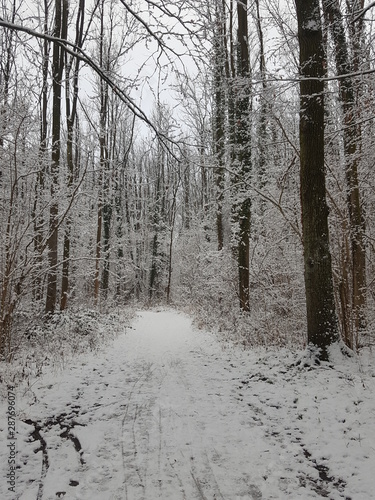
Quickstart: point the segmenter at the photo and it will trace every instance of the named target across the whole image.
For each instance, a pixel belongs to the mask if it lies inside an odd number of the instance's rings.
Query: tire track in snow
[[[210,495],[212,492],[214,500],[224,499],[212,467],[209,457],[209,452],[205,446],[202,450],[199,457],[190,457],[190,473],[198,492],[200,499],[207,500],[205,494],[205,490],[209,490]],[[185,391],[186,395],[184,399],[189,399],[189,406],[195,409],[198,418],[194,418],[194,427],[198,427],[193,431],[199,436],[202,427],[204,431],[205,422],[199,421],[199,414],[198,409],[200,405],[197,396],[200,392],[201,388],[193,387],[188,381],[188,377],[186,373],[184,365],[180,364],[175,364],[174,370],[178,385],[181,384]],[[190,351],[194,358],[198,352],[198,357],[202,355],[202,350],[197,351]],[[216,451],[216,462],[221,460],[220,454]],[[203,391],[205,398],[211,399],[213,397]],[[209,448],[211,451],[212,442]]]
[[[138,453],[135,428],[138,411],[138,403],[133,403],[134,395],[140,393],[143,386],[150,377],[151,368],[149,365],[148,370],[142,370],[140,375],[138,374],[127,397],[126,408],[121,424],[122,435],[121,438],[121,452],[124,478],[123,483],[125,495],[125,500],[132,500],[134,494],[140,493],[140,498],[144,498],[145,491],[145,487],[143,479],[139,470],[134,464],[136,462]],[[136,474],[138,480],[133,478]],[[138,493],[134,493],[134,488]]]
[[[200,442],[203,430],[202,423],[197,417],[199,403],[194,395],[197,387],[190,387],[182,371],[184,364],[181,358],[186,352],[186,348],[181,352],[177,351],[158,357],[151,374],[139,374],[129,394],[127,408],[122,423],[123,461],[126,497],[130,500],[152,498],[187,499],[224,499],[222,495],[208,458],[208,451],[203,447],[197,455],[191,448]],[[152,491],[151,496],[147,496],[147,491]],[[156,464],[151,463],[156,457]],[[141,361],[137,366],[143,366]],[[191,353],[187,362],[191,360]]]
[[[73,367],[69,378],[62,378],[62,401],[58,401],[52,391],[45,388],[44,393],[51,397],[51,408],[58,407],[59,416],[64,405],[80,404],[74,434],[64,428],[62,437],[54,430],[46,436],[47,445],[52,444],[51,464],[44,485],[43,498],[51,498],[59,492],[64,492],[73,500],[83,499],[108,500],[221,500],[239,497],[260,500],[249,478],[246,457],[247,440],[237,436],[242,427],[233,428],[232,417],[237,408],[237,403],[231,395],[231,372],[222,367],[223,359],[206,346],[201,332],[193,332],[189,318],[169,312],[156,320],[155,313],[143,313],[136,327],[120,338],[100,357],[91,362]],[[66,454],[74,460],[74,466],[64,464]],[[66,468],[58,475],[58,485],[54,479],[61,464]],[[222,436],[228,436],[228,442],[222,440]],[[241,456],[236,456],[236,449],[240,451]],[[38,416],[33,421],[41,421]]]
[[[226,494],[222,489],[228,465],[228,454],[215,449],[215,430],[209,429],[219,419],[221,423],[218,433],[222,435],[230,434],[231,415],[221,415],[229,394],[222,394],[221,384],[230,380],[230,374],[221,369],[221,373],[210,373],[210,369],[218,370],[218,357],[214,358],[211,368],[210,355],[197,340],[191,330],[190,320],[183,319],[189,328],[185,335],[179,335],[178,326],[164,324],[172,333],[164,332],[153,340],[153,313],[144,313],[131,334],[140,336],[138,349],[139,357],[135,366],[147,365],[152,359],[153,365],[152,373],[132,388],[127,417],[123,420],[123,441],[128,447],[124,468],[127,496],[129,500],[156,498],[176,500],[223,500],[228,498],[228,485]],[[259,500],[262,496],[258,488],[249,482],[246,474],[236,487],[240,495]],[[179,315],[175,314],[173,319],[179,319]],[[208,386],[204,379],[208,375]],[[138,379],[143,376],[138,372]]]

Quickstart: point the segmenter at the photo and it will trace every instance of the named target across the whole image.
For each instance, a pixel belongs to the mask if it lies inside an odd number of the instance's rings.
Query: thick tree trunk
[[[324,83],[318,78],[324,76],[324,59],[319,0],[296,0],[300,54],[300,166],[301,198],[304,256],[306,305],[307,309],[307,331],[308,343],[320,349],[321,359],[328,359],[327,348],[338,339],[338,331],[333,289],[331,258],[329,246],[328,219],[328,210],[326,199],[324,160]]]
[[[251,169],[251,133],[250,110],[250,70],[248,44],[248,34],[247,1],[237,3],[238,27],[238,71],[237,80],[238,86],[235,106],[236,118],[236,151],[237,149],[236,161],[238,168],[237,182],[241,185],[237,193],[238,198],[235,209],[236,213],[235,217],[238,225],[237,236],[237,255],[239,278],[239,292],[240,306],[243,311],[250,311],[249,286],[249,262],[250,232],[251,202],[247,192],[247,186]]]

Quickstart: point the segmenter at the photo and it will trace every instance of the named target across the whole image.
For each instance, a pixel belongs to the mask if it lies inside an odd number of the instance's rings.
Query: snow
[[[260,349],[248,351],[220,342],[214,334],[194,328],[189,317],[172,310],[139,311],[132,325],[98,353],[80,354],[59,370],[45,369],[42,376],[21,384],[16,389],[17,415],[17,465],[16,494],[8,493],[7,402],[5,397],[0,406],[1,469],[0,498],[30,500],[56,498],[98,500],[113,499],[140,500],[169,499],[173,500],[302,499],[320,498],[366,500],[373,498],[375,487],[375,357],[344,358],[337,352],[334,367],[326,364],[314,369],[303,369],[295,365],[296,355],[286,350]]]

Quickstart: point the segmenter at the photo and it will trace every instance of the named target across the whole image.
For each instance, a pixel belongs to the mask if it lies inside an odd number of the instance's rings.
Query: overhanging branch
[[[168,146],[167,144],[176,144],[173,140],[160,132],[147,116],[141,108],[103,71],[84,50],[75,44],[67,40],[63,39],[39,32],[27,27],[5,21],[0,17],[0,26],[7,29],[20,32],[23,32],[33,37],[49,41],[57,44],[64,48],[65,51],[89,66],[99,77],[101,79],[108,84],[113,93],[119,97],[131,111],[134,115],[148,125],[159,138]]]

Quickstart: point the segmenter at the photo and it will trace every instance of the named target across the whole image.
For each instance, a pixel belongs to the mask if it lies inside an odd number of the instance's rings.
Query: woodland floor
[[[171,310],[139,312],[132,325],[99,352],[80,355],[58,370],[46,369],[42,376],[21,384],[15,389],[17,409],[17,472],[15,493],[8,492],[7,403],[3,397],[0,407],[0,498],[29,500],[58,498],[93,500],[156,500],[315,499],[319,498],[365,500],[375,497],[375,373],[374,356],[343,360],[338,354],[334,368],[327,364],[313,369],[302,369],[293,364],[297,354],[275,349],[248,351],[221,343],[213,334],[194,328],[189,317]]]

